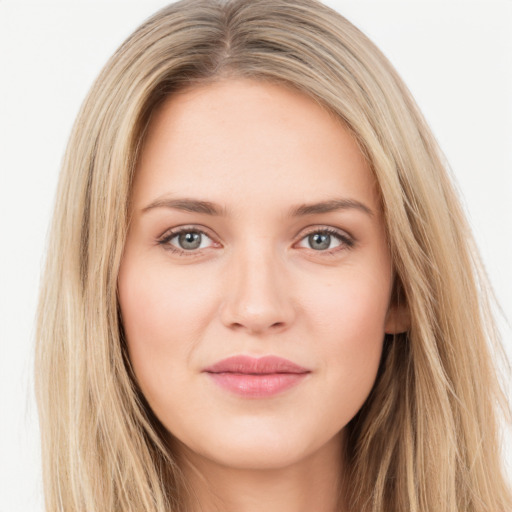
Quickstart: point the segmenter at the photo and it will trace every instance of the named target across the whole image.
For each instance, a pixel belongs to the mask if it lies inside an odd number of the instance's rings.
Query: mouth
[[[299,384],[312,371],[286,359],[275,356],[267,356],[259,358],[255,358],[248,356],[234,356],[218,362],[202,370],[216,384],[227,391],[246,398],[265,398],[281,393]]]

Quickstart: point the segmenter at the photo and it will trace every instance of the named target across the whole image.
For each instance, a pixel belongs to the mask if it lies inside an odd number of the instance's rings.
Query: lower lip
[[[269,397],[278,394],[299,384],[307,375],[307,373],[286,373],[264,374],[257,375],[253,374],[221,373],[208,373],[211,379],[219,386],[231,392],[244,397],[253,398],[260,398]]]

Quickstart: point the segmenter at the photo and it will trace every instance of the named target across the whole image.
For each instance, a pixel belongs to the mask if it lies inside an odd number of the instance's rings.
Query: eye
[[[201,229],[185,227],[166,232],[162,238],[158,240],[158,244],[163,245],[165,249],[179,254],[188,255],[192,255],[200,250],[213,246],[214,244],[213,240]]]
[[[324,228],[322,229],[318,229],[309,233],[304,237],[301,240],[298,245],[300,247],[311,249],[315,251],[329,253],[337,252],[339,250],[350,248],[354,246],[354,240],[348,235],[332,228]]]

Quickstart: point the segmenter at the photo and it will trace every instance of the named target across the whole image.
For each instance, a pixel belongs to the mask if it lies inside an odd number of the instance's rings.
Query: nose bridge
[[[227,326],[241,328],[254,332],[260,332],[270,328],[284,327],[291,322],[293,315],[293,307],[290,295],[290,290],[286,283],[286,271],[283,261],[276,252],[275,248],[268,238],[262,237],[257,239],[252,238],[234,249],[229,262],[225,297],[222,314],[223,321]]]

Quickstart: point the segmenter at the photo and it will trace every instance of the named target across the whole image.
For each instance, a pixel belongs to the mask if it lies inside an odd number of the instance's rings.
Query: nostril
[[[279,330],[283,328],[286,324],[285,322],[276,322],[269,325],[267,323],[267,327],[263,324],[257,324],[253,323],[245,325],[245,324],[238,322],[232,322],[230,325],[231,328],[237,331],[241,330],[245,330],[247,329],[252,332],[256,333],[265,331],[266,329],[274,331],[275,330]]]

